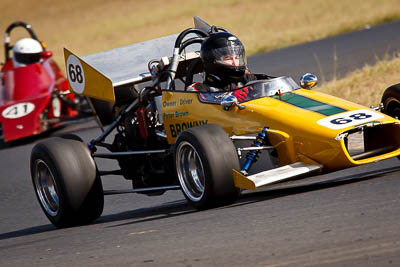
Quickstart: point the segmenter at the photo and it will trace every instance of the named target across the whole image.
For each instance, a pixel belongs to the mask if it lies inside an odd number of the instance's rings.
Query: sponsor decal
[[[174,113],[163,113],[163,120],[166,120],[174,118]]]
[[[167,113],[163,113],[163,120],[167,120],[169,119],[185,117],[189,115],[189,112],[165,112]]]
[[[163,107],[175,107],[179,105],[181,106],[184,105],[192,104],[192,99],[180,99],[179,102],[175,101],[168,102],[166,101],[163,102]]]
[[[189,115],[189,113],[187,112],[175,112],[175,117],[179,118],[180,117],[184,117]]]
[[[163,107],[173,107],[177,106],[176,101],[169,102],[165,101],[163,103]]]
[[[208,123],[208,120],[200,120],[198,121],[193,121],[180,123],[172,124],[171,123],[170,128],[171,136],[175,138],[176,137],[182,132],[189,128],[199,126],[204,125]]]
[[[180,99],[180,105],[183,105],[192,104],[192,99]]]

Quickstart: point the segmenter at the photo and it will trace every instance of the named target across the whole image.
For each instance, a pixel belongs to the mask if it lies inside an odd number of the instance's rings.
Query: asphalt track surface
[[[0,150],[0,266],[203,266],[400,266],[400,166],[397,158],[312,178],[243,194],[239,201],[230,206],[199,212],[188,206],[180,191],[171,191],[157,197],[134,194],[106,196],[104,213],[94,224],[66,229],[57,229],[51,225],[41,210],[35,196],[30,179],[29,166],[30,151],[38,139],[34,138]],[[252,71],[280,75],[290,74],[296,78],[306,72],[313,72],[328,79],[341,76],[347,72],[400,50],[400,21],[381,26],[319,41],[275,51],[250,58],[249,64]],[[42,139],[65,132],[75,132],[87,141],[101,133],[92,121],[87,121],[41,137]],[[130,183],[119,177],[103,177],[104,189],[130,189]],[[103,160],[99,165],[112,168],[112,161]]]

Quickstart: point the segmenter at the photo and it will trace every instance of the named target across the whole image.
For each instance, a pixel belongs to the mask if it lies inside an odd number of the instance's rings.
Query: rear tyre
[[[33,148],[31,156],[31,174],[33,184],[37,198],[42,209],[47,217],[55,226],[60,228],[85,224],[91,222],[99,217],[103,211],[104,201],[103,189],[100,177],[98,176],[95,163],[86,145],[79,141],[70,139],[52,138],[40,143]]]
[[[237,200],[240,194],[240,190],[234,186],[232,173],[232,169],[239,170],[239,163],[236,150],[232,142],[223,129],[215,125],[203,125],[205,126],[191,128],[181,133],[177,139],[175,151],[174,155],[177,174],[182,191],[185,197],[191,205],[198,209],[205,209],[230,204]]]
[[[383,105],[383,113],[384,113],[390,116],[400,118],[400,84],[396,84],[386,89],[383,94],[381,102]]]
[[[77,135],[75,134],[69,133],[65,133],[67,134],[64,134],[58,137],[65,139],[73,140],[81,142],[83,142],[83,139]]]

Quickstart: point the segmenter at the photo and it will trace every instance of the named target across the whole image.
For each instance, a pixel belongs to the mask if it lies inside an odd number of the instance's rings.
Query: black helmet
[[[247,68],[247,63],[244,46],[238,38],[230,33],[226,32],[218,32],[212,33],[205,39],[201,46],[200,54],[204,67],[206,73],[214,75],[222,79],[227,79],[231,81],[234,81],[242,78]]]

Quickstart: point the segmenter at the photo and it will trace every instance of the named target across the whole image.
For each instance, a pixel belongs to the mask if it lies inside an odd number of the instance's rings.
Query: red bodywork
[[[61,120],[78,115],[78,112],[65,104],[69,100],[74,100],[74,95],[68,90],[68,82],[58,66],[51,58],[51,52],[46,52],[41,62],[17,68],[13,68],[13,64],[11,59],[7,61],[1,69],[0,98],[0,123],[2,128],[4,141],[9,141],[38,134],[52,127],[58,126]]]

